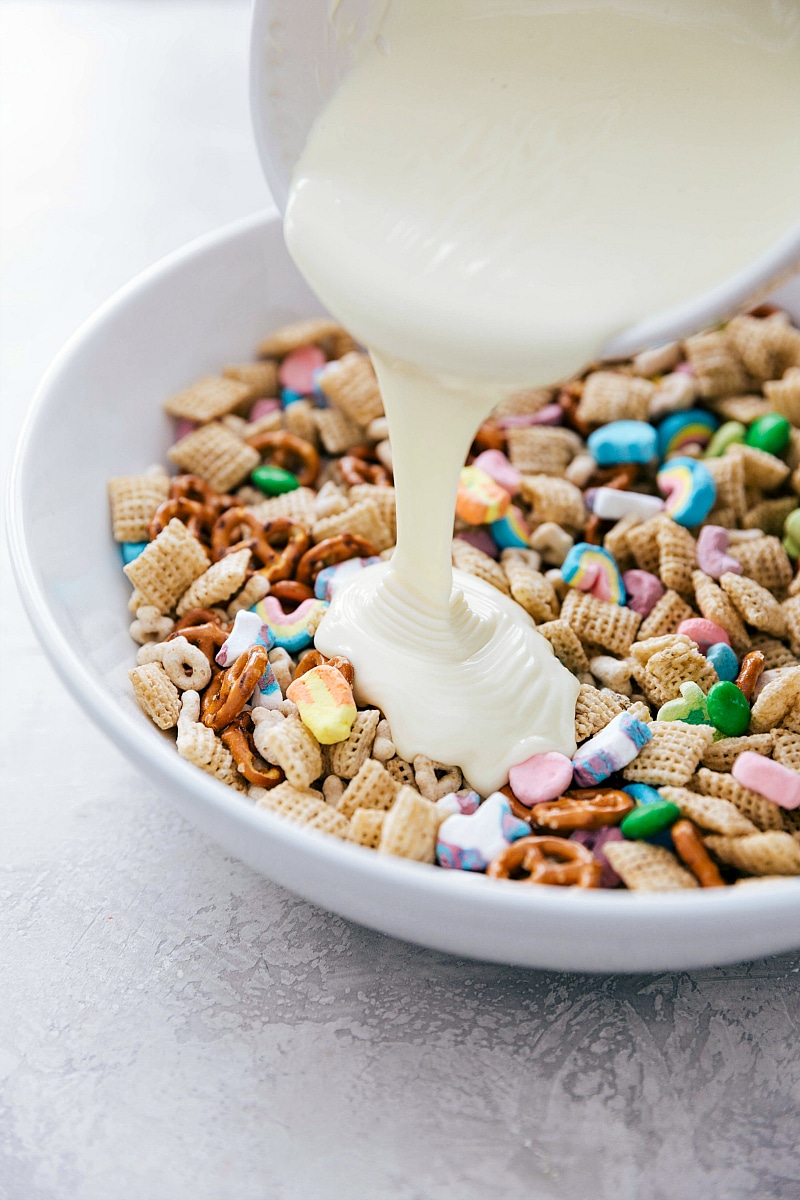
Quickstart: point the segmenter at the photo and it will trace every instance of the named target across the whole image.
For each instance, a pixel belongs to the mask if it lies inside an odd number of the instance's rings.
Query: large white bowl
[[[67,344],[44,379],[23,432],[11,481],[9,527],[13,560],[30,617],[57,672],[86,712],[182,814],[252,867],[312,901],[378,930],[438,949],[513,964],[592,971],[662,970],[718,964],[800,946],[800,883],[792,881],[738,888],[659,895],[530,887],[388,858],[293,826],[263,811],[180,759],[170,738],[158,732],[133,702],[127,676],[136,649],[127,634],[129,589],[109,529],[105,482],[110,475],[137,471],[164,457],[172,431],[160,408],[164,398],[201,375],[250,357],[257,342],[275,324],[320,310],[288,258],[278,221],[257,216],[196,242],[149,270],[110,300]],[[800,314],[800,292],[795,288],[794,308]]]

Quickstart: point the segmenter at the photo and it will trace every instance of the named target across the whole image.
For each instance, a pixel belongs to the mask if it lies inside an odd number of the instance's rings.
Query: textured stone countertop
[[[88,722],[56,680],[28,626],[2,549],[2,786],[0,814],[0,1195],[3,1200],[648,1200],[796,1200],[800,1197],[798,1016],[800,954],[689,974],[598,978],[500,968],[447,957],[384,938],[317,910],[232,860],[177,817]],[[251,142],[246,103],[247,6],[239,1],[77,0],[65,3],[1,3],[2,343],[2,452],[4,469],[31,392],[52,355],[77,324],[127,278],[191,237],[269,203]]]

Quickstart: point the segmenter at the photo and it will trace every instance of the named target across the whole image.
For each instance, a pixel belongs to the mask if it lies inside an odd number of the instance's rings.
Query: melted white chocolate
[[[578,686],[521,609],[494,589],[450,570],[450,546],[457,477],[475,430],[509,384],[539,384],[569,375],[619,329],[709,289],[769,247],[795,221],[800,193],[800,0],[691,0],[402,0],[391,5],[381,31],[317,119],[295,173],[285,221],[287,243],[296,262],[324,303],[372,352],[389,418],[398,502],[398,544],[391,565],[365,570],[339,591],[315,639],[323,654],[345,653],[355,666],[359,697],[384,709],[401,755],[420,753],[462,767],[469,781],[484,794],[506,781],[509,767],[537,750],[574,751],[573,715]]]
[[[459,473],[477,426],[496,398],[483,388],[456,387],[375,356],[390,425],[397,504],[398,540],[392,562],[368,568],[337,592],[316,636],[316,646],[324,655],[344,654],[354,664],[357,700],[377,705],[387,715],[398,752],[409,760],[419,753],[461,768],[470,784],[484,796],[507,782],[509,767],[534,754],[557,749],[570,757],[575,750],[574,719],[578,682],[555,657],[551,646],[520,607],[489,584],[451,568],[453,509]]]

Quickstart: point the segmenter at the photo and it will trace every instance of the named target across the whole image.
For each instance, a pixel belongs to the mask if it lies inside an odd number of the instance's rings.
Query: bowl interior
[[[251,865],[308,898],[375,928],[438,948],[509,963],[586,970],[644,970],[712,964],[800,946],[800,906],[795,882],[711,893],[656,896],[629,893],[579,894],[577,889],[526,888],[388,858],[297,828],[255,806],[178,758],[170,735],[160,734],[136,706],[127,680],[135,649],[127,631],[130,588],[110,534],[106,490],[110,475],[133,473],[165,458],[173,427],[160,408],[167,395],[228,364],[251,359],[258,340],[279,323],[322,311],[288,259],[278,219],[253,218],[198,242],[144,274],[106,304],[68,344],[45,377],[23,434],[11,483],[9,530],[15,568],[33,623],[57,671],[90,715],[186,816]],[[794,284],[781,298],[800,317],[800,285]]]

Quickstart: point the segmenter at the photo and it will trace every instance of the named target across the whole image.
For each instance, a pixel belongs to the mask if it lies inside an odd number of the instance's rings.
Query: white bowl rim
[[[146,736],[145,728],[114,704],[64,636],[40,586],[26,543],[23,492],[28,472],[30,450],[56,393],[61,372],[76,353],[100,331],[107,318],[162,278],[201,254],[280,220],[276,214],[258,212],[198,238],[154,264],[112,295],[69,339],[46,371],[27,413],[15,453],[7,489],[7,531],[15,575],[30,621],[56,673],[84,710],[140,771],[145,761],[151,776],[160,778],[167,799],[171,786],[191,792],[198,803],[256,837],[264,837],[302,852],[308,860],[339,864],[355,887],[360,879],[380,884],[382,880],[435,906],[438,899],[460,897],[472,904],[480,894],[480,905],[491,912],[493,920],[504,913],[526,913],[532,921],[553,914],[568,920],[586,915],[586,904],[591,904],[593,917],[606,918],[623,937],[625,923],[649,915],[688,922],[694,917],[728,922],[758,912],[762,918],[772,915],[776,920],[797,908],[799,880],[791,879],[748,886],[661,893],[526,887],[506,881],[487,881],[483,875],[443,869],[388,856],[295,825],[245,802],[240,795],[183,761],[167,741]],[[369,917],[350,918],[370,925]],[[303,895],[302,880],[294,890]]]

